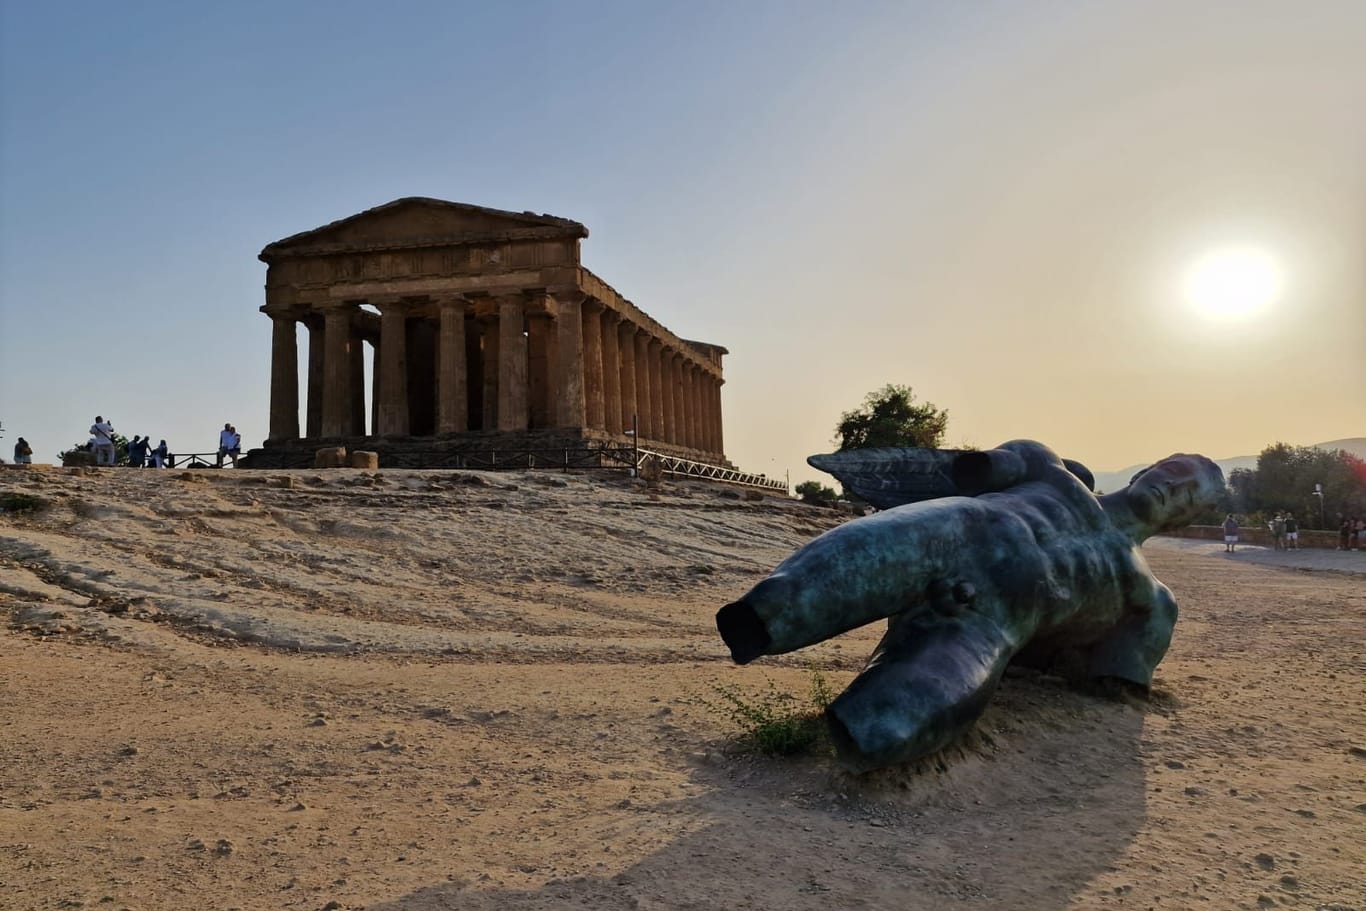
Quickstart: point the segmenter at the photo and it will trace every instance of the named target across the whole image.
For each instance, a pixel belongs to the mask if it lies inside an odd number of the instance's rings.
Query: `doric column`
[[[373,394],[377,405],[375,410],[377,419],[376,435],[395,437],[409,436],[410,432],[407,381],[407,317],[410,307],[407,302],[395,300],[376,304],[381,311],[377,377]]]
[[[587,297],[582,305],[584,368],[584,384],[587,420],[587,426],[594,429],[605,429],[605,415],[602,346],[601,317],[603,308],[600,302]]]
[[[494,430],[498,428],[497,409],[499,399],[500,321],[495,317],[479,321],[482,343],[482,430]]]
[[[604,310],[601,317],[604,403],[604,415],[605,429],[610,433],[619,434],[623,431],[622,404],[620,376],[620,358],[618,340],[618,325],[621,317],[612,310]]]
[[[661,351],[661,382],[663,397],[663,405],[664,425],[661,439],[665,442],[673,444],[678,440],[678,416],[676,390],[676,362],[677,352],[667,348]]]
[[[325,437],[339,437],[349,435],[352,422],[352,409],[351,318],[353,306],[348,303],[330,307],[325,313],[325,347],[323,377],[321,435]]]
[[[365,345],[363,337],[358,334],[353,319],[350,343],[350,371],[351,435],[363,437],[366,433],[365,392]]]
[[[714,382],[712,389],[713,409],[713,451],[720,457],[724,457],[723,417],[722,408],[722,387],[724,380],[718,377]]]
[[[661,442],[665,441],[666,415],[664,404],[667,398],[664,394],[665,379],[664,360],[665,354],[661,340],[651,336],[648,345],[649,377],[651,401],[651,438]]]
[[[306,324],[309,338],[306,416],[305,432],[307,438],[317,438],[321,436],[324,380],[325,335],[323,319],[315,315],[307,319]]]
[[[528,360],[527,341],[524,332],[525,311],[522,294],[499,297],[499,370],[497,424],[499,430],[526,430],[528,426]]]
[[[716,378],[709,373],[702,373],[702,404],[703,410],[702,435],[706,442],[706,452],[719,452],[716,443]]]
[[[635,353],[636,395],[639,430],[641,437],[653,438],[652,414],[653,415],[649,359],[649,345],[650,337],[644,329],[635,329],[633,339],[633,345]]]
[[[687,397],[683,395],[683,370],[687,365],[687,359],[683,355],[683,351],[678,351],[673,359],[673,442],[685,448],[687,444]]]
[[[463,298],[456,297],[438,300],[439,321],[437,349],[436,392],[436,434],[468,431],[468,389],[466,355],[465,318],[467,304]]]
[[[299,429],[298,364],[295,317],[291,314],[270,314],[272,321],[272,347],[270,401],[269,440],[288,440],[297,438]]]
[[[628,320],[623,319],[617,325],[617,346],[619,354],[619,382],[621,409],[621,430],[631,428],[633,416],[639,417],[640,411],[637,403],[635,355],[635,326]]]
[[[558,421],[556,356],[558,348],[557,327],[552,315],[544,309],[532,309],[527,312],[528,382],[528,407],[529,425],[533,428],[555,427]]]
[[[556,420],[559,427],[582,428],[586,426],[586,401],[584,377],[584,353],[582,307],[582,295],[576,292],[554,295],[558,310],[556,321],[557,346],[556,369],[556,387],[557,395]]]
[[[685,363],[685,359],[681,352],[675,352],[675,356],[672,362],[671,387],[674,399],[675,417],[675,430],[674,441],[676,445],[687,446],[686,423],[686,400],[684,396],[683,381],[683,370]]]
[[[689,444],[694,449],[701,450],[705,448],[701,431],[702,405],[700,398],[701,378],[700,368],[697,364],[689,362],[686,367],[686,388],[689,418],[688,422]]]

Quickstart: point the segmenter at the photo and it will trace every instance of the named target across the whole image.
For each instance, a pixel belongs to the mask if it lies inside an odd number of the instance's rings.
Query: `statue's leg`
[[[1177,605],[1169,592],[1162,588],[1158,592],[1152,605],[1129,610],[1111,633],[1092,647],[1089,655],[1088,674],[1092,679],[1113,678],[1138,686],[1146,691],[1150,688],[1155,669],[1167,651],[1177,617]]]
[[[939,750],[961,736],[981,714],[1014,650],[1014,642],[995,622],[964,604],[961,610],[913,616],[897,615],[889,620],[889,628],[867,668],[826,710],[839,761],[852,771],[860,772],[894,763],[914,760]]]

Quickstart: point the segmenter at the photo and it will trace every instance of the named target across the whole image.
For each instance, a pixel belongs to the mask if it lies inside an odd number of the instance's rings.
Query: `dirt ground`
[[[725,487],[671,483],[656,493],[607,476],[429,472],[0,471],[0,493],[36,494],[48,508],[0,516],[0,908],[7,909],[633,909],[1366,909],[1366,552],[1260,565],[1255,548],[1227,558],[1220,545],[1157,539],[1145,547],[1156,573],[1176,591],[1183,615],[1148,705],[1078,694],[1051,677],[1008,676],[970,742],[942,761],[853,779],[822,755],[787,761],[733,754],[728,721],[706,707],[718,684],[805,692],[814,666],[841,689],[861,666],[881,630],[869,627],[796,655],[734,668],[712,625],[714,612],[837,517],[777,497],[752,501]]]

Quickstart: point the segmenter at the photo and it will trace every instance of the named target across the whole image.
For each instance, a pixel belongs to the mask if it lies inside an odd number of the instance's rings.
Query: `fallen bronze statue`
[[[1020,665],[1147,690],[1170,641],[1178,610],[1170,590],[1153,576],[1139,547],[1152,534],[1181,527],[1215,502],[1225,483],[1219,467],[1201,455],[1176,454],[1137,474],[1124,490],[1097,496],[1090,472],[1035,441],[1012,441],[992,450],[869,449],[810,457],[810,462],[883,511],[833,528],[793,554],[748,593],[718,611],[716,626],[738,664],[799,649],[876,620],[887,619],[888,629],[864,670],[826,711],[840,763],[856,773],[927,756],[956,741],[980,716],[1008,664]]]

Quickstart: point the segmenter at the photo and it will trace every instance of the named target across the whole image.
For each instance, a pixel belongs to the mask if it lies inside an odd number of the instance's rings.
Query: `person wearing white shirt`
[[[114,438],[114,429],[111,422],[106,422],[102,416],[96,415],[95,422],[90,429],[94,444],[94,451],[97,465],[103,465],[114,466],[116,461]]]

